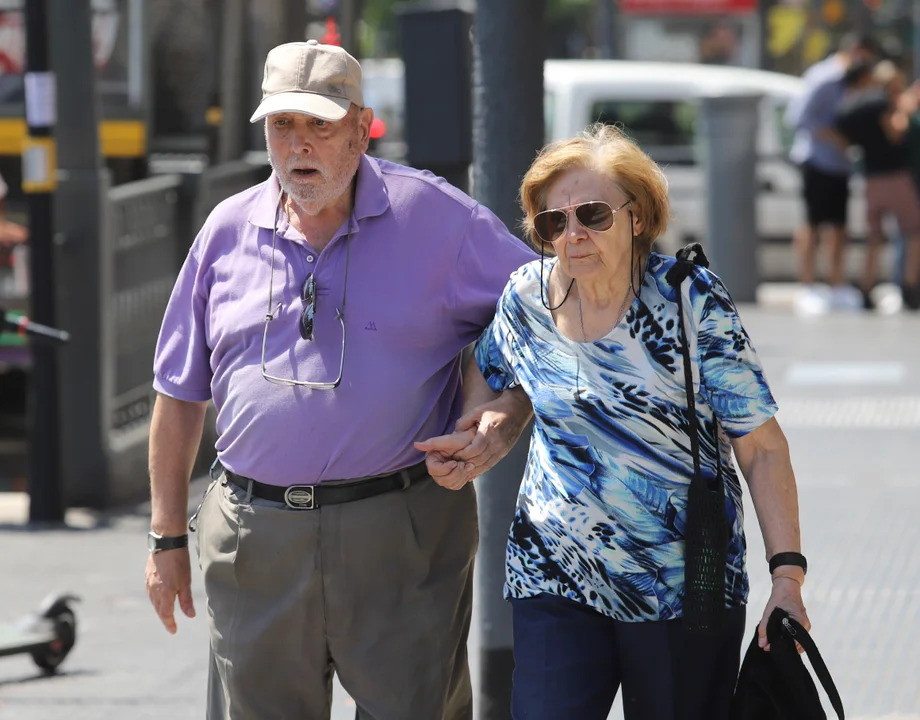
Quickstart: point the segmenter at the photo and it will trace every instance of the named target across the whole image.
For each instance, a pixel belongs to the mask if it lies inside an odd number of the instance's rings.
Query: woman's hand
[[[801,595],[801,584],[797,579],[788,575],[774,575],[772,582],[772,591],[758,627],[758,644],[765,652],[770,650],[766,632],[767,622],[774,608],[779,607],[788,612],[790,616],[801,624],[806,630],[810,630],[811,624],[806,612]],[[798,651],[803,653],[803,648],[797,643]]]

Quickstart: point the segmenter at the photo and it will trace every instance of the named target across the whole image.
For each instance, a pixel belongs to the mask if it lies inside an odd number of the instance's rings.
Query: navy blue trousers
[[[745,621],[745,607],[731,609],[721,630],[711,635],[688,634],[681,619],[630,623],[614,620],[584,605],[555,595],[543,594],[532,598],[512,599],[515,667],[513,679],[512,714],[514,720],[606,720],[617,692],[622,687],[625,720],[720,720],[727,717],[738,672]]]

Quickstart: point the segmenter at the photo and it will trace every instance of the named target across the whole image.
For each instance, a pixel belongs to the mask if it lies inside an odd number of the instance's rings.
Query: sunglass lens
[[[315,284],[312,272],[305,280],[301,293],[301,298],[304,304],[304,307],[300,317],[300,333],[303,339],[307,340],[311,340],[313,336],[315,308]]]
[[[552,242],[565,231],[567,219],[566,213],[556,210],[542,212],[536,215],[534,219],[534,227],[537,234],[544,242]]]
[[[576,217],[581,225],[590,230],[595,231],[606,231],[613,225],[613,212],[609,205],[603,202],[589,202],[578,206],[575,210]]]
[[[309,304],[304,307],[300,317],[300,334],[304,340],[311,340],[313,336],[314,324],[314,319],[313,306]]]
[[[301,298],[304,303],[309,303],[313,302],[314,296],[314,277],[312,273],[307,276],[302,287],[301,294]]]

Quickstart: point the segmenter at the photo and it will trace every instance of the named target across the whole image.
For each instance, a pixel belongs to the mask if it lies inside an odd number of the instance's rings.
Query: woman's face
[[[572,278],[613,276],[623,272],[623,266],[629,266],[632,237],[630,230],[630,219],[634,224],[635,233],[641,232],[641,225],[633,219],[628,207],[623,207],[629,199],[622,190],[608,177],[594,170],[579,167],[565,172],[549,186],[546,196],[546,209],[561,209],[568,214],[564,231],[551,243],[563,270]],[[604,201],[615,211],[612,226],[604,231],[589,230],[578,221],[573,206],[591,201]]]

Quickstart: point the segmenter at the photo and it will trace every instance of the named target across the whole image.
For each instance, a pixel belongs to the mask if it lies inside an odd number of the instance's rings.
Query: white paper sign
[[[26,119],[29,127],[53,127],[56,123],[56,79],[54,73],[49,72],[26,73],[25,80]]]

